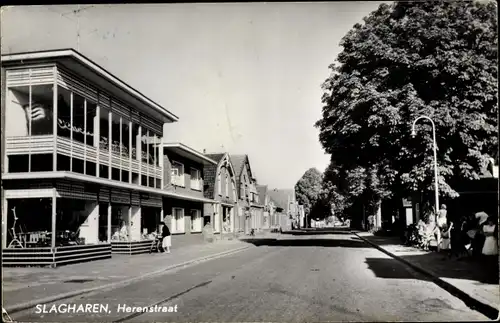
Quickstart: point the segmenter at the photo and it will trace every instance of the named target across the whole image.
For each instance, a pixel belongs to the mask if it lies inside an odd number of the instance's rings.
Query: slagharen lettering
[[[161,313],[170,313],[177,312],[178,308],[178,305],[172,306],[158,306],[158,305],[147,307],[149,306],[143,307],[134,307],[128,306],[125,304],[119,304],[117,310],[118,314],[119,312],[128,313]]]
[[[37,304],[35,312],[37,314],[58,313],[56,314],[75,313],[109,313],[108,304],[79,304],[81,305],[73,304],[63,304],[48,306],[44,304]]]

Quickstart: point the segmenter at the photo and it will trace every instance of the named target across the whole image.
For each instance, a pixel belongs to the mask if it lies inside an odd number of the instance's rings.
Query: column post
[[[8,222],[8,201],[6,197],[5,196],[5,191],[3,191],[2,198],[2,248],[6,248],[7,247],[7,243],[8,227],[7,228]]]
[[[111,243],[111,227],[112,209],[111,201],[111,197],[110,195],[109,202],[107,208],[107,237],[108,243]]]
[[[52,202],[51,227],[52,232],[51,239],[51,248],[53,252],[56,246],[56,229],[57,209],[57,204],[56,206],[57,200],[57,193],[56,188],[53,188],[52,191],[53,195],[52,196]]]

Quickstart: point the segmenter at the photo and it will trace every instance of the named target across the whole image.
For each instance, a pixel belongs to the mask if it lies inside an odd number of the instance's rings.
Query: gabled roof
[[[270,198],[276,206],[281,208],[285,211],[288,210],[288,205],[289,199],[293,201],[294,195],[294,189],[274,189],[272,190],[268,190],[268,194]]]
[[[215,153],[211,154],[205,154],[206,157],[216,162],[217,163],[205,166],[203,172],[203,180],[205,185],[204,196],[211,199],[215,197],[215,185],[217,177],[217,171],[221,165],[221,163],[227,155],[230,167],[234,169],[231,171],[235,172],[235,171],[228,154],[226,153]]]
[[[266,185],[257,185],[257,192],[258,190],[260,204],[265,204],[265,198],[267,194],[268,188],[268,186]]]
[[[240,176],[244,165],[248,158],[247,155],[230,155],[230,158],[236,173],[238,178]]]

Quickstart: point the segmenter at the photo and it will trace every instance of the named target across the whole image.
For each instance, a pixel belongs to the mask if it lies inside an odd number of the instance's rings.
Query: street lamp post
[[[435,211],[436,215],[439,209],[439,197],[438,178],[438,174],[437,153],[437,147],[436,138],[435,125],[433,121],[430,117],[423,115],[414,120],[412,127],[412,134],[413,138],[416,134],[415,127],[417,121],[421,119],[427,119],[431,122],[432,126],[433,136],[433,144],[434,162],[434,166],[435,186]]]

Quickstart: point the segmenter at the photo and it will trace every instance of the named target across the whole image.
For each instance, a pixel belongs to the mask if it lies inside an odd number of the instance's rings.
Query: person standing
[[[438,230],[436,230],[436,238],[438,246],[442,245],[441,244],[441,234],[444,226],[447,225],[447,208],[445,204],[442,204],[436,218],[436,223]]]
[[[166,253],[170,253],[171,243],[171,233],[166,223],[164,222],[163,221],[162,236],[163,240],[162,241],[162,246]]]
[[[485,239],[482,250],[482,254],[486,256],[497,256],[498,254],[498,246],[496,230],[496,226],[495,221],[493,221],[492,217],[489,217],[485,224],[483,225],[482,230],[485,237]]]

